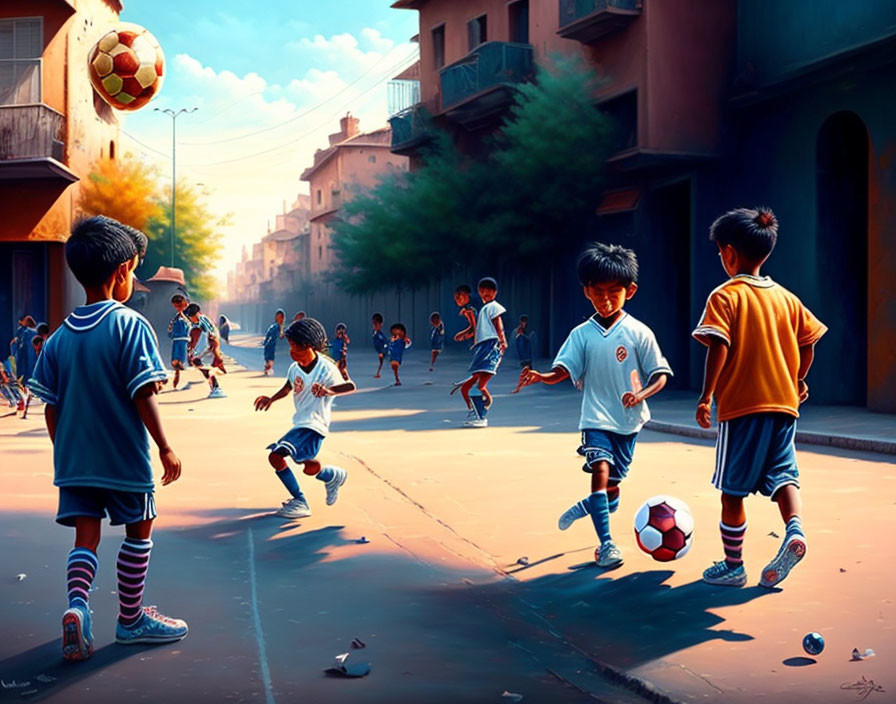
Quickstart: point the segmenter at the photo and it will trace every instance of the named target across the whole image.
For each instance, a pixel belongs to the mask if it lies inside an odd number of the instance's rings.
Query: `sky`
[[[244,245],[248,247],[266,234],[268,224],[301,193],[308,193],[308,184],[299,180],[300,173],[313,162],[314,150],[328,146],[327,135],[339,130],[338,120],[348,112],[360,118],[363,132],[388,125],[386,82],[416,60],[418,46],[408,40],[417,33],[417,12],[391,9],[391,0],[275,0],[247,3],[243,0],[125,0],[121,20],[144,26],[158,39],[166,55],[166,75],[160,95],[139,111],[120,113],[122,151],[158,166],[167,192],[171,180],[172,118],[153,109],[199,108],[196,112],[176,117],[176,178],[207,191],[209,207],[215,215],[232,213],[231,225],[222,230],[223,245],[216,273],[223,285],[228,270],[239,260]]]

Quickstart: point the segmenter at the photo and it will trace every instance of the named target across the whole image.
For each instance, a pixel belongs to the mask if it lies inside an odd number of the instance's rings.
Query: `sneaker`
[[[339,467],[330,467],[333,472],[333,478],[325,483],[326,489],[326,505],[330,506],[336,503],[339,489],[345,482],[347,478],[347,471]]]
[[[88,607],[75,606],[65,611],[62,620],[63,632],[62,645],[63,657],[70,661],[81,661],[89,659],[94,651],[91,623],[91,617]]]
[[[309,517],[313,514],[305,499],[293,498],[283,502],[282,507],[274,515],[281,517],[292,519],[297,519]]]
[[[475,421],[480,420],[480,416],[474,407],[469,407],[467,415],[463,425],[470,427],[471,423]]]
[[[217,387],[209,392],[208,398],[226,398],[227,396],[220,387]]]
[[[614,568],[622,565],[623,561],[622,553],[612,540],[608,540],[600,545],[595,551],[595,557],[598,567],[607,568]]]
[[[760,585],[764,587],[773,587],[785,579],[791,570],[805,555],[807,551],[806,538],[802,535],[796,534],[786,538],[775,557],[763,570]]]
[[[488,427],[488,422],[486,418],[477,418],[470,420],[464,422],[464,427],[479,428]]]
[[[155,606],[145,606],[140,620],[132,626],[124,626],[120,621],[117,623],[115,639],[117,643],[128,645],[135,644],[157,644],[174,642],[182,640],[188,634],[188,627],[185,621],[167,617],[159,613]]]
[[[703,581],[709,584],[727,586],[740,587],[745,584],[747,579],[745,570],[742,564],[732,569],[725,560],[714,562],[714,564],[703,572]]]
[[[586,510],[582,507],[582,502],[578,502],[565,511],[558,520],[558,528],[562,531],[567,530],[575,521],[588,515]]]

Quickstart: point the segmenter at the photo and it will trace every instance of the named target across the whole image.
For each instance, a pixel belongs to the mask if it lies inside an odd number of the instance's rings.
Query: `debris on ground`
[[[518,702],[523,699],[523,695],[505,690],[501,696],[509,701],[514,702]]]
[[[840,573],[845,573],[846,571],[847,570],[843,568],[839,568]]]
[[[526,556],[522,556],[524,557],[520,557],[517,561],[517,564],[524,566],[528,566],[530,563],[530,559]]]
[[[56,679],[55,677],[43,674],[40,674],[35,677],[35,681],[36,680],[43,683],[47,683],[55,681]]]
[[[371,667],[369,663],[346,664],[350,653],[346,652],[335,657],[335,664],[323,671],[330,676],[352,678],[364,677],[370,673]]]
[[[774,531],[772,531],[768,533],[768,535],[774,538],[779,538],[780,536]]]
[[[355,542],[359,544],[366,544],[370,542],[366,537],[367,536],[362,536],[362,537],[356,540]]]
[[[353,638],[351,642],[351,647],[357,649],[362,649],[366,647],[366,645],[363,641],[358,638]]]
[[[863,660],[875,656],[876,652],[872,649],[866,649],[863,651],[861,651],[857,648],[853,648],[851,660],[856,661]]]

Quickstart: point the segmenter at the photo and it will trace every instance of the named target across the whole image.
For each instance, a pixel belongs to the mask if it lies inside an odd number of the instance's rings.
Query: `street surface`
[[[401,370],[403,387],[390,387],[391,372],[374,381],[376,357],[363,343],[352,345],[348,366],[360,392],[336,400],[332,433],[323,446],[321,461],[342,466],[350,473],[336,506],[324,506],[324,485],[297,473],[315,515],[292,522],[269,515],[287,495],[267,463],[265,446],[289,430],[293,407],[288,397],[263,414],[252,411],[252,399],[279,389],[288,360],[286,348],[279,349],[275,377],[264,378],[257,339],[239,335],[225,351],[244,365],[220,379],[228,399],[206,399],[207,387],[195,370],[187,373],[189,389],[160,395],[165,428],[185,469],[178,483],[157,489],[158,518],[145,601],[189,622],[190,636],[173,646],[127,648],[113,643],[117,602],[114,565],[122,529],[107,529],[99,550],[100,569],[91,598],[97,652],[89,663],[70,665],[61,661],[59,623],[64,604],[64,566],[74,532],[56,525],[51,449],[39,405],[28,419],[0,416],[0,623],[0,699],[12,701],[84,702],[152,701],[227,702],[508,702],[505,691],[521,694],[524,702],[839,702],[896,700],[893,544],[896,527],[896,477],[892,457],[818,448],[799,450],[809,554],[778,590],[757,587],[761,569],[777,549],[784,531],[775,505],[759,497],[750,499],[744,557],[750,582],[745,589],[712,587],[699,581],[703,569],[720,556],[718,493],[710,484],[715,458],[711,442],[643,431],[612,527],[627,560],[620,569],[605,573],[593,565],[595,534],[588,518],[561,533],[555,525],[560,512],[588,494],[588,479],[576,454],[579,395],[570,385],[527,388],[515,396],[516,361],[509,357],[492,386],[496,396],[488,429],[463,429],[463,401],[447,392],[465,374],[466,358],[442,357],[428,374],[429,350],[410,348]],[[695,542],[688,556],[672,564],[654,562],[636,549],[631,519],[644,499],[664,492],[688,502],[695,517]],[[335,679],[323,675],[335,655],[373,665],[365,679]],[[824,634],[826,650],[808,659],[800,642],[810,630]],[[874,648],[877,657],[851,663],[852,648]],[[367,648],[351,649],[353,637]]]

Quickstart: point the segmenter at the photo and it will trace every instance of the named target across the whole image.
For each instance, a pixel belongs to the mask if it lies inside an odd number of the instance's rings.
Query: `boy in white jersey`
[[[291,496],[275,514],[285,518],[296,519],[311,516],[311,511],[294,475],[287,465],[285,458],[289,455],[297,464],[303,464],[305,475],[315,476],[326,484],[326,505],[332,505],[337,501],[339,488],[346,482],[347,474],[343,468],[329,466],[324,467],[315,459],[329,430],[333,397],[356,390],[355,382],[344,380],[336,365],[320,353],[327,345],[326,329],[314,318],[304,318],[292,323],[284,334],[290,345],[290,355],[293,361],[287,372],[287,382],[274,396],[259,396],[254,403],[256,411],[267,411],[274,402],[292,393],[296,411],[293,418],[293,429],[276,442],[267,447],[271,451],[268,458],[271,465]]]
[[[622,311],[623,305],[636,293],[638,266],[634,252],[619,246],[596,243],[580,256],[577,274],[586,295],[596,312],[589,320],[573,329],[557,355],[551,372],[545,374],[524,368],[520,381],[521,387],[538,382],[554,384],[569,378],[584,392],[579,428],[582,432],[582,452],[586,458],[585,471],[591,473],[591,494],[564,512],[557,523],[565,531],[577,519],[590,515],[601,543],[595,554],[598,566],[608,568],[622,565],[622,553],[611,539],[608,516],[618,508],[619,484],[628,472],[637,434],[650,417],[645,400],[661,390],[672,372],[660,349],[653,333],[647,326]]]

